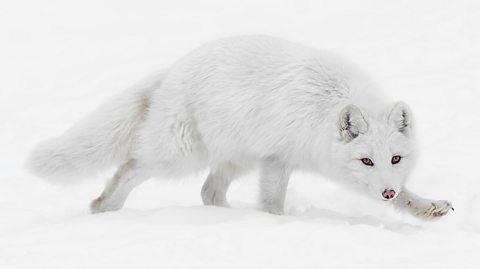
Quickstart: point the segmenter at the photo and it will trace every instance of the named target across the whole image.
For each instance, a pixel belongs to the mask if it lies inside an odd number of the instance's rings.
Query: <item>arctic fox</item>
[[[367,78],[349,64],[330,54],[277,38],[265,36],[244,36],[221,39],[207,44],[191,52],[166,71],[116,97],[59,137],[40,144],[33,152],[28,163],[30,170],[38,176],[60,181],[91,176],[100,171],[115,166],[119,168],[100,196],[91,203],[91,213],[120,210],[132,189],[151,177],[177,177],[209,168],[209,174],[201,190],[204,205],[228,206],[226,195],[230,183],[236,178],[255,167],[260,169],[260,201],[263,211],[275,214],[282,214],[290,174],[296,170],[308,170],[384,200],[421,218],[430,218],[445,215],[452,207],[450,202],[442,200],[427,200],[416,195],[404,187],[415,162],[414,124],[411,110],[402,102],[390,103]]]

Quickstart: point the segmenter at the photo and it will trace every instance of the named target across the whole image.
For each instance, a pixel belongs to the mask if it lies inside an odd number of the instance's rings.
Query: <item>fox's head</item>
[[[372,115],[354,105],[348,105],[341,110],[338,122],[339,142],[335,148],[335,155],[340,158],[335,162],[340,165],[340,171],[348,180],[352,180],[366,188],[376,198],[387,200],[393,199],[401,192],[402,187],[414,166],[415,156],[415,144],[412,127],[412,115],[409,107],[400,101],[379,115]]]

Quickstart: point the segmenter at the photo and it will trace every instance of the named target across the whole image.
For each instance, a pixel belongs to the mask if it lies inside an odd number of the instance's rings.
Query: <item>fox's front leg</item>
[[[399,208],[407,211],[417,217],[424,219],[431,219],[443,216],[447,214],[450,210],[454,210],[451,202],[444,200],[431,200],[422,198],[406,189],[404,189],[395,199],[393,202],[395,206]]]
[[[283,162],[276,158],[271,157],[262,161],[261,169],[260,188],[260,201],[263,210],[269,213],[280,215],[284,213],[284,204],[289,178],[292,170]]]

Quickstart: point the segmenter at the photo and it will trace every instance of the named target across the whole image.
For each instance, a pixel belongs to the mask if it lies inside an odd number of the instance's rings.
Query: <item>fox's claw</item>
[[[416,213],[417,216],[422,218],[429,219],[440,217],[446,215],[450,210],[454,211],[454,209],[451,202],[443,200],[438,200],[440,201],[432,201],[428,207],[424,208],[418,208],[418,210]]]

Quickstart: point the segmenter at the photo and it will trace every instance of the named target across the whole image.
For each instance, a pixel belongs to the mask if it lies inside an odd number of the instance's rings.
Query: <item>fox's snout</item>
[[[383,198],[386,198],[384,199],[389,200],[395,197],[396,192],[392,189],[385,189],[382,194]]]

